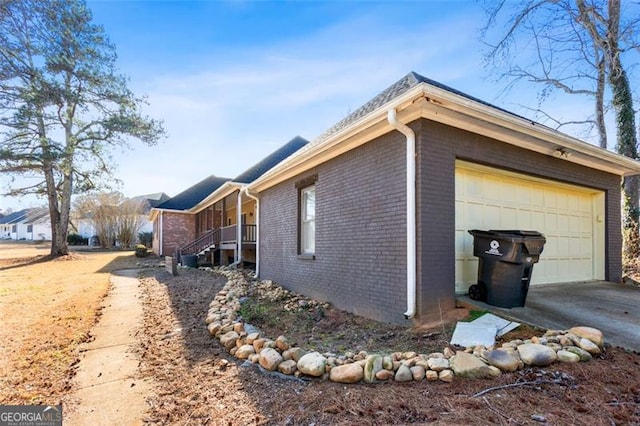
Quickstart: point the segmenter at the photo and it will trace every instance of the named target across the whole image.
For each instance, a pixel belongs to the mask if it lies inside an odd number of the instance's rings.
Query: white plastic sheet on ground
[[[518,327],[521,323],[512,322],[489,313],[488,313],[471,322],[458,322],[455,329],[450,344],[466,348],[467,347],[481,345],[487,347],[494,345],[496,337],[499,337]]]

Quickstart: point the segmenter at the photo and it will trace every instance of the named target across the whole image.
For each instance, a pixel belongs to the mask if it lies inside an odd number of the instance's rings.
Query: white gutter
[[[164,211],[160,210],[159,215],[159,234],[160,232],[159,241],[159,247],[160,255],[164,256],[163,236],[164,232],[163,225],[163,215]]]
[[[259,279],[260,255],[260,248],[259,244],[260,234],[260,212],[259,205],[260,207],[259,198],[254,195],[250,194],[248,187],[244,187],[243,191],[248,197],[254,199],[256,202],[256,209],[255,213],[256,217],[255,222],[256,220],[256,240],[255,244],[256,250],[256,262],[255,277]]]
[[[407,319],[414,318],[416,307],[416,204],[416,180],[415,163],[416,159],[415,134],[411,128],[397,120],[396,112],[396,108],[389,108],[387,116],[388,122],[397,130],[406,136],[406,210],[407,222],[406,229],[407,251],[407,310],[404,314]]]
[[[238,192],[236,206],[236,252],[235,261],[229,267],[235,267],[241,263],[242,259],[242,234],[241,221],[242,215],[241,211],[242,207],[241,196],[242,196],[243,188],[239,188]]]

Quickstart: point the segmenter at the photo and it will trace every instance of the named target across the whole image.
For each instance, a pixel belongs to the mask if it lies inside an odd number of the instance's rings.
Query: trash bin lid
[[[525,230],[490,230],[489,232],[500,234],[510,234],[525,237],[541,237],[544,235],[543,234],[537,231]]]

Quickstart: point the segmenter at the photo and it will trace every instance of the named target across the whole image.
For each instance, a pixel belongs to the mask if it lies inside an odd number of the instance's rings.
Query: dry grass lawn
[[[89,338],[89,330],[95,323],[100,310],[101,302],[109,289],[109,271],[135,266],[135,258],[131,252],[75,252],[69,256],[52,260],[47,257],[50,247],[47,243],[35,244],[0,241],[0,316],[2,323],[0,330],[0,340],[2,347],[0,354],[0,404],[60,404],[69,387],[72,370],[78,359],[78,345]]]

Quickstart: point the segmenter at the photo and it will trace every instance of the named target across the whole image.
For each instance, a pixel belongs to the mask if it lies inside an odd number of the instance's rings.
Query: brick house
[[[455,294],[464,294],[476,280],[478,263],[473,254],[470,229],[524,229],[541,231],[548,238],[543,255],[534,270],[532,285],[600,280],[621,281],[621,178],[640,173],[640,163],[599,148],[499,108],[411,72],[315,140],[249,184],[245,191],[259,199],[258,267],[261,278],[272,279],[290,289],[334,304],[339,308],[382,321],[409,325],[409,319],[422,322],[438,319],[441,311],[455,307]]]
[[[162,256],[168,255],[173,256],[178,249],[193,240],[196,236],[196,217],[189,210],[231,179],[211,175],[185,190],[151,209],[149,219],[153,225],[153,237],[152,248],[155,253]]]
[[[248,266],[256,263],[257,218],[256,202],[253,197],[245,192],[245,187],[308,143],[307,139],[297,136],[233,179],[214,178],[210,177],[152,210],[151,218],[154,224],[154,252],[163,255],[175,255],[179,258],[183,255],[197,255],[199,263],[223,264],[242,263]],[[155,234],[159,235],[156,245]]]

